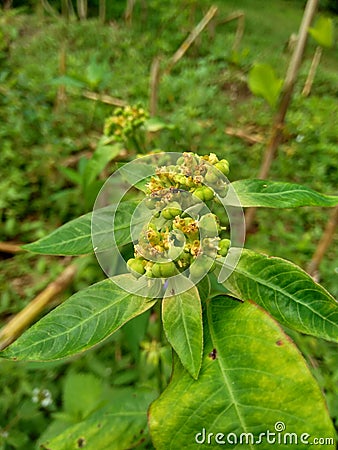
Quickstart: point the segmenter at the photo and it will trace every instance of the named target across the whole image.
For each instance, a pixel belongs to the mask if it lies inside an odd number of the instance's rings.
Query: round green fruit
[[[214,195],[214,191],[210,188],[206,186],[202,186],[197,188],[193,191],[193,193],[194,195],[204,202],[209,200],[213,199]]]
[[[181,215],[182,213],[181,207],[179,203],[177,202],[173,202],[171,203],[163,209],[161,213],[162,217],[168,220],[174,219],[177,216]]]
[[[138,277],[144,274],[145,273],[144,260],[140,258],[132,258],[128,260],[127,263],[128,270],[136,276]]]
[[[219,170],[225,175],[228,175],[229,171],[229,164],[227,160],[223,159],[222,159],[213,166],[215,167]]]
[[[221,256],[225,257],[228,252],[230,245],[230,241],[227,239],[222,239],[219,243],[218,252]]]
[[[201,233],[202,237],[216,237],[219,233],[220,229],[219,225],[219,221],[216,215],[212,214],[213,213],[208,213],[201,217],[201,218],[198,225]]]
[[[173,276],[177,274],[178,272],[176,266],[174,262],[166,262],[164,263],[155,263],[152,267],[152,275],[156,278],[168,278]]]

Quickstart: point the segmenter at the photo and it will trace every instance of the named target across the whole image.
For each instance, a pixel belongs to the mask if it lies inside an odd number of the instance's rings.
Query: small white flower
[[[52,396],[50,391],[47,389],[34,388],[33,391],[32,399],[33,403],[39,403],[41,407],[46,407],[52,404],[53,402]]]

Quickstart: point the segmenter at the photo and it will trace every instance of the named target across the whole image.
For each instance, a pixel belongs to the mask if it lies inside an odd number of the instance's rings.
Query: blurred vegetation
[[[48,1],[56,15],[49,14],[39,1],[14,1],[11,8],[0,12],[0,241],[23,243],[36,240],[61,224],[91,209],[93,200],[85,201],[75,174],[81,174],[102,137],[105,119],[111,114],[114,106],[85,97],[86,92],[113,97],[131,105],[140,103],[148,109],[150,68],[154,57],[160,56],[162,68],[212,4],[208,0],[136,1],[131,24],[124,23],[126,0],[107,2],[105,25],[98,20],[98,1],[89,1],[88,19],[80,21],[75,14],[67,22],[61,15],[61,1]],[[239,51],[233,52],[236,22],[219,25],[214,30],[206,29],[171,72],[163,76],[159,87],[158,118],[170,126],[159,133],[152,133],[148,148],[160,148],[167,151],[192,151],[202,154],[214,152],[230,161],[230,179],[254,178],[258,172],[265,141],[270,131],[272,112],[262,99],[252,96],[247,84],[248,71],[256,63],[269,63],[279,77],[283,79],[290,57],[288,42],[290,34],[297,33],[305,1],[277,0],[271,3],[265,0],[213,1],[219,7],[218,18],[223,18],[239,8],[245,12],[245,28]],[[62,390],[64,375],[70,373],[92,373],[109,386],[142,385],[154,371],[154,351],[159,353],[170,373],[170,357],[165,350],[149,348],[156,334],[155,325],[150,319],[150,327],[141,322],[134,326],[135,340],[127,338],[129,332],[122,330],[105,344],[79,358],[53,365],[0,363],[1,394],[0,449],[31,449],[40,435],[52,421],[54,413],[62,410]],[[271,178],[304,184],[323,193],[335,194],[337,187],[337,48],[325,49],[309,99],[300,96],[317,43],[310,39],[287,120],[287,133],[271,171]],[[327,209],[304,208],[296,212],[258,210],[257,227],[247,240],[247,247],[286,258],[305,268],[314,251],[330,214]],[[1,298],[0,311],[2,323],[19,311],[61,272],[65,263],[62,258],[40,257],[23,253],[15,255],[1,253]],[[335,387],[338,378],[336,348],[322,341],[296,335],[292,337],[297,341],[327,397],[332,418],[337,421],[338,409]],[[325,256],[320,269],[321,282],[333,295],[338,296],[338,256],[333,244]],[[93,257],[83,259],[78,276],[62,297],[66,298],[74,291],[103,277]],[[326,14],[337,13],[337,2],[328,0],[321,5]],[[249,144],[228,130],[239,130],[258,139]],[[136,149],[131,144],[119,156],[127,161],[135,155]],[[44,388],[51,394],[52,404],[42,404]],[[102,175],[108,176],[116,163],[111,163]]]

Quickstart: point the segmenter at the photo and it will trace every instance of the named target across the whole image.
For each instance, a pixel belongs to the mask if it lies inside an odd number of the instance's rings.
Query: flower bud
[[[152,267],[152,273],[153,277],[158,278],[168,278],[173,276],[177,274],[179,272],[178,271],[174,262],[166,262],[162,263],[155,263]]]
[[[179,268],[184,270],[188,268],[190,266],[192,258],[191,254],[185,251],[183,251],[180,255],[177,261],[177,266],[178,264]]]
[[[218,251],[219,255],[223,256],[224,258],[228,252],[230,245],[230,241],[227,239],[222,239],[219,243]]]
[[[201,217],[200,221],[199,222],[199,228],[202,236],[205,237],[215,237],[219,234],[220,230],[219,221],[216,215],[212,214],[213,213],[208,213]]]
[[[210,188],[206,186],[203,186],[196,188],[193,192],[194,195],[204,202],[210,200],[214,197],[214,191]]]
[[[132,274],[138,278],[139,277],[145,273],[144,261],[146,261],[142,258],[132,258],[127,261],[127,266],[129,270]]]
[[[162,210],[162,217],[168,220],[174,219],[177,216],[181,215],[182,212],[180,204],[177,202],[172,202],[166,207]]]
[[[219,177],[216,170],[212,167],[208,167],[208,169],[205,176],[205,181],[208,183],[214,184],[218,181]]]
[[[215,167],[219,170],[225,175],[227,175],[229,172],[229,162],[227,160],[223,159],[222,159],[213,166]]]

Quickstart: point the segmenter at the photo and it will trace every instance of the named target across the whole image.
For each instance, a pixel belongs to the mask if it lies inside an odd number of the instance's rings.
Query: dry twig
[[[15,254],[23,251],[20,245],[7,242],[0,242],[0,252],[12,254]]]
[[[62,292],[72,281],[77,271],[77,266],[73,264],[65,269],[58,278],[51,283],[33,300],[21,311],[12,318],[0,332],[0,350],[2,350],[12,343],[36,318],[56,296]]]
[[[127,105],[127,102],[124,101],[120,99],[103,94],[99,94],[89,91],[85,91],[81,94],[85,97],[92,100],[97,101],[119,107],[123,107]]]
[[[282,141],[283,137],[285,117],[292,97],[296,80],[302,60],[308,36],[308,30],[311,23],[316,12],[318,0],[308,0],[306,6],[299,32],[295,50],[292,56],[285,79],[278,110],[275,116],[272,128],[272,134],[265,152],[259,173],[258,178],[263,179],[267,178],[278,147]],[[248,232],[253,224],[256,212],[256,208],[249,208],[246,213],[246,226]]]
[[[181,45],[169,61],[166,71],[166,74],[170,72],[175,64],[180,60],[192,44],[208,24],[219,10],[216,6],[211,6],[210,8],[203,18],[191,32],[184,42]]]
[[[323,258],[333,239],[338,222],[338,206],[336,206],[331,213],[330,217],[328,221],[324,232],[320,241],[319,242],[315,252],[308,266],[307,272],[312,276],[315,276],[318,270],[320,263]]]

